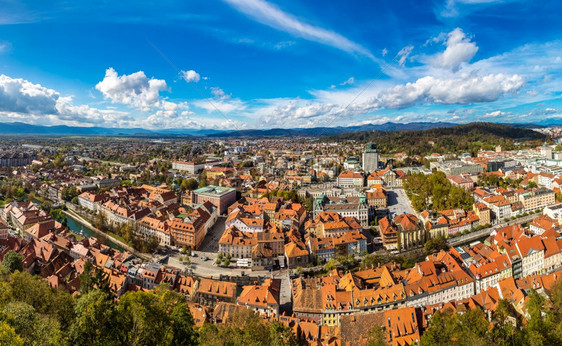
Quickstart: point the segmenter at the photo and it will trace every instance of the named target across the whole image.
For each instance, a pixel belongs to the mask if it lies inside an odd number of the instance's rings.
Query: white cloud
[[[0,112],[10,112],[26,114],[51,114],[56,113],[56,105],[57,101],[60,96],[55,90],[46,88],[38,84],[35,84],[23,79],[15,79],[5,75],[0,75]]]
[[[147,110],[152,107],[158,107],[160,100],[159,92],[168,90],[166,81],[152,78],[147,78],[144,72],[140,71],[127,75],[119,76],[113,68],[107,68],[104,79],[96,85],[96,89],[103,93],[105,98],[110,100],[115,103],[120,103],[132,106],[140,109]]]
[[[175,119],[185,114],[190,115],[187,102],[172,102],[165,99],[160,96],[160,91],[167,91],[169,90],[165,81],[160,79],[148,78],[142,70],[128,75],[119,76],[113,68],[108,68],[104,79],[96,85],[96,89],[103,93],[105,98],[110,100],[115,103],[119,103],[131,106],[146,112],[152,112],[150,125],[158,124],[157,118]],[[182,71],[182,77],[188,81],[195,81],[201,79],[198,73],[191,71]]]
[[[483,117],[486,118],[494,118],[507,116],[511,115],[511,112],[506,112],[498,110],[490,112],[484,114]]]
[[[259,119],[260,126],[280,126],[299,125],[303,119],[325,120],[329,123],[333,120],[367,114],[374,111],[385,109],[402,109],[418,105],[431,104],[469,104],[495,101],[506,94],[515,92],[520,89],[524,82],[522,77],[518,75],[492,74],[483,76],[471,74],[466,74],[452,78],[437,78],[430,76],[423,77],[412,83],[402,84],[383,89],[363,102],[357,102],[345,107],[352,95],[348,93],[318,91],[314,92],[317,97],[314,101],[310,101],[298,99],[282,99],[260,100],[264,104],[257,109],[251,109],[252,114]]]
[[[194,82],[196,83],[200,81],[200,74],[193,70],[190,70],[186,71],[180,71],[180,74],[183,79],[187,82]]]
[[[516,75],[507,75],[501,74],[491,74],[484,76],[479,76],[471,74],[466,74],[456,78],[446,79],[441,79],[430,76],[423,77],[414,82],[395,86],[384,91],[376,98],[371,102],[376,106],[382,108],[399,109],[415,105],[420,102],[446,104],[466,104],[495,101],[505,94],[514,92],[520,89],[524,83],[523,77]]]
[[[305,23],[296,18],[290,14],[284,12],[277,7],[263,0],[223,0],[239,11],[259,22],[263,24],[271,27],[311,41],[313,41],[334,47],[346,52],[356,54],[360,54],[368,57],[374,59],[373,55],[365,48],[335,32]]]
[[[349,78],[345,81],[341,83],[339,83],[340,86],[351,85],[355,83],[355,80],[353,76]]]
[[[414,47],[412,46],[407,46],[403,48],[397,54],[400,58],[398,62],[400,66],[404,66],[406,59],[408,58],[412,51]]]
[[[225,93],[221,88],[217,87],[211,87],[211,92],[215,98],[221,100],[225,100],[231,98],[231,95]]]
[[[453,71],[457,71],[462,63],[468,63],[476,53],[479,50],[475,43],[470,41],[470,38],[467,38],[464,32],[460,28],[456,28],[447,35],[447,39],[445,42],[446,48],[444,52],[438,54],[430,60],[436,66],[453,70]]]
[[[382,56],[384,57],[388,54],[388,50],[387,48],[383,48],[381,52]]]
[[[188,115],[193,113],[187,111],[188,107],[187,103],[185,102],[176,103],[167,101],[168,100],[161,100],[159,106],[159,108],[154,115],[167,118],[175,118],[181,115]]]
[[[105,126],[122,126],[133,120],[128,113],[109,109],[103,109],[93,108],[87,105],[74,105],[72,96],[62,96],[56,91],[20,78],[14,78],[4,75],[0,75],[0,113],[4,120],[24,120],[28,122],[55,124],[69,124],[73,125],[102,124]]]
[[[527,95],[532,96],[537,96],[538,94],[539,93],[535,90],[529,90],[525,93],[527,93]]]
[[[333,111],[339,107],[333,104],[312,103],[303,106],[299,106],[297,102],[293,101],[283,106],[279,107],[275,110],[275,115],[283,121],[292,120],[314,118],[320,116],[329,114]]]

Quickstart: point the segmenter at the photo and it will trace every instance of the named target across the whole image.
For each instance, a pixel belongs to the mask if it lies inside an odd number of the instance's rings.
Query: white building
[[[560,221],[558,222],[562,221],[562,203],[557,203],[559,204],[556,204],[544,207],[543,211],[543,215],[546,215],[553,219]]]
[[[516,246],[521,256],[522,260],[522,278],[531,274],[544,272],[544,246],[539,236],[534,236],[530,238],[523,237],[516,242]]]

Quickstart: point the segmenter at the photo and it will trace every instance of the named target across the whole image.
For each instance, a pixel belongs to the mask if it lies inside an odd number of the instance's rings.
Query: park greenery
[[[411,173],[407,175],[403,184],[406,192],[412,203],[412,206],[418,211],[430,209],[437,210],[443,210],[460,208],[466,210],[471,209],[474,200],[470,192],[460,187],[452,185],[443,172],[438,171],[430,175],[426,175],[422,173]]]

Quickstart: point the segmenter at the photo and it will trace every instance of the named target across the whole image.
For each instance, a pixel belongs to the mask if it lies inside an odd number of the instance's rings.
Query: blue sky
[[[199,1],[30,1],[0,0],[0,121],[53,125],[57,124],[112,127],[237,129],[287,127],[344,126],[370,123],[428,121],[558,122],[562,117],[562,26],[559,21],[562,5],[559,1],[460,0],[328,1],[211,0]]]

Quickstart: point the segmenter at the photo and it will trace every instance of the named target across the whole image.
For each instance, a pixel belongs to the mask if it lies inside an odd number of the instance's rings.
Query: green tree
[[[296,341],[294,337],[289,336],[287,330],[277,324],[270,324],[261,318],[250,310],[245,310],[235,313],[233,317],[229,319],[225,325],[214,325],[206,324],[199,330],[199,343],[204,346],[225,345],[295,345]]]
[[[93,290],[79,297],[76,303],[75,308],[76,318],[70,328],[69,339],[72,344],[83,345],[116,345],[125,344],[125,339],[123,335],[126,331],[123,324],[119,323],[118,316],[115,307],[108,294],[99,290]]]
[[[426,255],[428,255],[439,252],[439,251],[448,249],[449,247],[445,238],[443,237],[438,237],[431,239],[424,244],[424,248]]]
[[[26,272],[17,272],[9,276],[5,282],[5,288],[0,296],[0,305],[7,304],[12,301],[18,301],[26,303],[33,307],[38,314],[47,315],[51,316],[57,320],[61,327],[61,330],[66,330],[74,318],[74,310],[72,298],[68,293],[52,288],[38,276],[32,276]]]
[[[82,293],[86,293],[93,289],[94,287],[91,273],[92,269],[92,265],[89,261],[85,261],[83,268],[83,272],[79,275],[80,281],[80,289]]]
[[[157,296],[160,308],[166,314],[169,327],[166,333],[167,337],[166,338],[168,345],[196,345],[198,336],[194,328],[194,322],[189,308],[186,303],[186,297],[177,292],[170,290],[168,285],[160,285],[154,290],[154,294]]]
[[[13,273],[17,270],[21,272],[22,270],[23,272],[23,256],[12,250],[11,250],[6,253],[1,264],[1,265],[5,267],[11,272]]]
[[[367,345],[370,346],[385,346],[386,344],[386,339],[384,329],[382,326],[376,325],[369,330],[367,337]]]
[[[270,337],[270,341],[271,339],[270,345],[275,346],[294,345],[298,345],[298,341],[295,335],[292,330],[287,327],[280,322],[275,321],[269,326]]]
[[[429,322],[429,326],[421,337],[421,345],[486,345],[491,342],[489,331],[489,323],[481,310],[477,309],[471,309],[461,315],[457,315],[451,309],[446,309],[435,313]]]
[[[492,316],[492,321],[494,326],[492,329],[493,340],[496,345],[504,345],[506,346],[514,344],[524,344],[523,338],[523,334],[517,326],[521,324],[521,319],[518,313],[509,301],[502,299],[498,303],[497,307]]]
[[[198,187],[200,188],[208,186],[207,177],[207,175],[206,171],[204,171],[200,173],[198,179],[199,179],[199,183]]]
[[[123,322],[122,326],[127,334],[127,340],[130,345],[156,345],[164,339],[164,331],[167,327],[165,324],[165,317],[164,312],[159,309],[157,304],[157,299],[155,295],[148,292],[139,291],[137,292],[127,292],[120,298],[120,302],[118,306],[118,311]]]
[[[550,322],[543,314],[546,301],[545,297],[544,297],[533,290],[529,294],[528,299],[526,303],[526,307],[529,318],[526,330],[527,335],[527,339],[535,345],[541,345],[554,344],[550,338]]]
[[[168,286],[164,285],[151,292],[128,292],[121,297],[118,307],[119,315],[122,319],[122,326],[126,332],[127,344],[132,345],[196,345],[197,338],[192,317],[186,302],[185,297],[178,293],[170,290]]]
[[[14,301],[5,306],[3,311],[9,324],[14,328],[17,334],[21,335],[26,345],[61,345],[63,338],[58,321],[50,316],[37,314],[32,306],[23,302]]]
[[[7,323],[3,321],[1,322],[0,323],[0,345],[22,346],[24,345],[24,341],[23,340],[8,323]]]
[[[327,272],[329,272],[336,268],[336,262],[333,258],[328,261],[328,262],[324,264],[324,270]]]
[[[191,191],[197,189],[199,184],[197,182],[194,178],[189,178],[191,179],[184,180],[182,183],[181,188],[183,191],[187,190]]]

